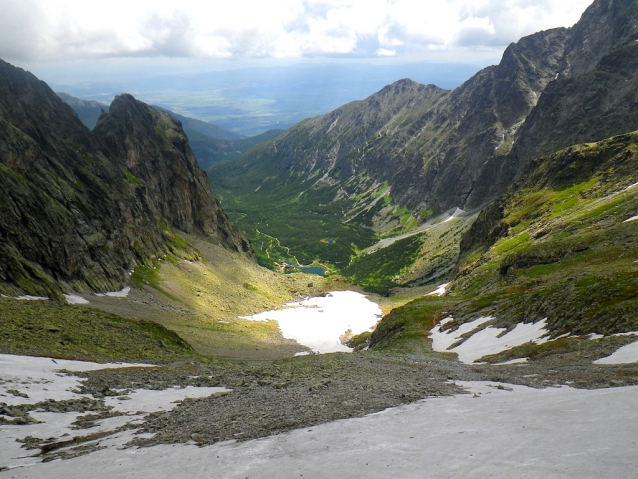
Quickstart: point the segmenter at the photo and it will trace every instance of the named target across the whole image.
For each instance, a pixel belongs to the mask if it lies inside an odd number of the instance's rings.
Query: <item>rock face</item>
[[[638,3],[613,0],[597,0],[590,6],[576,25],[570,29],[559,28],[533,34],[508,47],[499,65],[484,69],[455,90],[447,91],[402,79],[364,100],[346,105],[328,114],[302,122],[264,148],[250,153],[240,160],[237,167],[218,169],[229,185],[233,177],[244,178],[252,169],[280,177],[288,190],[293,180],[316,189],[340,183],[352,198],[370,189],[370,181],[390,184],[393,203],[408,208],[416,218],[419,211],[442,211],[456,206],[469,210],[480,208],[494,198],[518,177],[530,160],[573,144],[598,140],[638,129],[637,89],[638,85]],[[253,175],[247,188],[258,189],[260,175]]]
[[[127,273],[136,265],[164,253],[184,247],[176,230],[200,235],[233,251],[253,254],[245,238],[232,227],[212,194],[205,173],[198,167],[179,123],[125,94],[116,99],[109,114],[103,115],[93,134],[87,129],[72,110],[46,84],[27,72],[0,61],[0,210],[0,289],[10,293],[23,292],[42,295],[57,295],[70,289],[103,291],[118,289],[127,282]]]

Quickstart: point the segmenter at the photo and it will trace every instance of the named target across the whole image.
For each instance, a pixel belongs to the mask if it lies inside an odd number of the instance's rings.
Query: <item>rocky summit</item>
[[[230,250],[252,255],[252,250],[246,239],[230,223],[213,195],[206,175],[198,165],[179,122],[168,115],[126,95],[117,96],[108,113],[101,116],[94,131],[89,131],[74,112],[44,83],[31,74],[4,62],[0,62],[0,192],[0,288],[4,293],[58,296],[71,290],[113,291],[126,285],[130,271],[137,265],[171,251],[195,254],[180,237],[180,231],[201,236]]]

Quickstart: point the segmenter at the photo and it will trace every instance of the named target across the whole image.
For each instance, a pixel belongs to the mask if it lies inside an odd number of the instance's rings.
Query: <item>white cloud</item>
[[[255,58],[291,58],[340,55],[369,56],[399,55],[435,49],[442,51],[501,48],[524,35],[556,26],[569,26],[577,20],[591,0],[410,0],[217,0],[202,1],[194,0],[111,0],[97,3],[81,0],[0,0],[0,57],[21,60],[51,60],[114,57]]]
[[[376,51],[377,56],[396,56],[397,53],[396,50],[393,50],[381,48]]]

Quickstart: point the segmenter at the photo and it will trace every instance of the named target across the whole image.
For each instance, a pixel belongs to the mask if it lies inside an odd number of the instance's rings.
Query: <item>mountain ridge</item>
[[[326,205],[324,220],[372,230],[379,234],[402,232],[455,206],[474,212],[493,200],[521,175],[528,161],[575,144],[599,140],[638,129],[636,99],[638,52],[635,42],[638,11],[634,3],[597,0],[585,11],[575,27],[552,29],[532,34],[508,46],[500,63],[482,70],[453,91],[438,90],[434,97],[427,86],[401,80],[359,102],[349,103],[325,115],[303,121],[264,147],[252,151],[230,164],[213,167],[213,182],[233,215],[252,239],[259,239],[255,222],[245,218],[253,204],[266,205],[279,219],[268,222],[270,231],[260,228],[289,246],[316,252],[316,247],[282,236],[288,210],[315,214],[318,205]],[[355,247],[363,248],[369,245],[361,235]],[[408,105],[404,110],[392,110],[392,105]],[[391,109],[379,109],[382,99]],[[346,250],[342,250],[340,263],[344,265]],[[590,47],[596,52],[582,53]],[[383,98],[391,92],[394,98]]]
[[[134,267],[171,252],[193,256],[197,253],[180,239],[179,229],[201,235],[232,250],[252,256],[252,250],[241,234],[231,226],[212,194],[206,175],[198,166],[179,123],[167,116],[125,95],[122,121],[111,121],[118,116],[117,111],[104,115],[99,131],[95,134],[83,125],[77,115],[44,83],[31,74],[0,61],[0,121],[4,127],[0,133],[1,203],[3,213],[0,223],[0,289],[7,294],[27,294],[59,297],[70,290],[113,291],[127,284],[129,273]],[[153,138],[166,137],[158,146],[152,147],[147,139],[135,140],[123,127],[125,117]],[[171,174],[143,166],[152,159],[158,167],[174,167]],[[179,213],[166,200],[186,209]],[[184,190],[172,189],[172,180]]]

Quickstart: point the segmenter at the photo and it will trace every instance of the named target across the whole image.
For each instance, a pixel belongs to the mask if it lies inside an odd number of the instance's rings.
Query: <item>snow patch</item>
[[[341,344],[340,337],[347,333],[356,335],[373,328],[382,317],[382,312],[377,304],[369,300],[362,294],[351,291],[335,291],[328,294],[324,297],[315,297],[299,302],[285,304],[283,310],[269,311],[240,318],[255,321],[263,321],[274,320],[278,322],[283,336],[288,339],[293,339],[319,353],[340,352],[349,352],[353,349]]]
[[[133,367],[154,367],[153,365],[120,363],[113,363],[99,364],[99,363],[37,357],[4,354],[0,354],[0,377],[4,382],[0,384],[0,401],[10,405],[23,404],[33,404],[48,399],[63,400],[84,397],[71,391],[80,387],[84,379],[62,373],[61,370],[80,371]],[[28,398],[16,396],[6,391],[13,389],[26,394]]]
[[[469,364],[486,355],[496,354],[531,341],[535,343],[540,344],[547,341],[546,319],[533,324],[519,323],[514,329],[503,335],[506,329],[489,326],[475,333],[462,343],[452,349],[448,349],[451,345],[460,340],[462,335],[474,330],[484,323],[494,318],[491,317],[482,317],[470,323],[463,324],[455,331],[441,332],[439,324],[430,332],[433,340],[433,349],[440,352],[449,351],[457,353],[460,361]]]
[[[638,215],[634,216],[622,222],[625,223],[630,222],[638,220]]]
[[[50,298],[46,297],[42,297],[27,295],[25,295],[14,297],[2,294],[1,297],[19,300],[47,300]]]
[[[95,293],[96,296],[101,297],[107,296],[110,297],[116,297],[123,298],[127,297],[131,289],[128,285],[127,287],[123,288],[122,290],[118,291],[103,293]]]
[[[493,319],[491,316],[481,317],[471,322],[463,324],[454,331],[440,332],[441,327],[450,322],[453,321],[453,318],[446,318],[443,320],[431,330],[431,338],[433,342],[432,347],[435,351],[444,352],[453,344],[460,340],[461,336],[476,329],[481,325]]]
[[[0,466],[23,471],[25,467],[37,467],[36,477],[105,477],[102,470],[93,468],[75,469],[75,463],[72,467],[74,472],[60,475],[44,472],[48,470],[38,453],[26,451],[19,441],[28,436],[47,438],[52,442],[68,440],[76,436],[103,431],[112,431],[127,424],[138,424],[144,419],[142,413],[172,410],[185,398],[197,398],[226,393],[231,390],[221,387],[197,387],[190,386],[183,388],[169,388],[165,390],[136,390],[123,397],[108,397],[102,400],[121,414],[98,421],[96,426],[86,430],[75,430],[72,425],[77,419],[92,413],[31,411],[29,415],[41,423],[25,425],[0,425]],[[32,404],[49,399],[60,400],[92,397],[76,393],[84,379],[61,373],[60,370],[86,371],[111,368],[140,367],[156,367],[152,365],[119,363],[101,364],[89,362],[0,354],[0,402],[12,406],[23,404]],[[99,439],[100,447],[115,451],[122,458],[120,449],[133,438],[133,431],[125,431]],[[122,477],[116,474],[112,477]]]
[[[104,399],[107,406],[112,406],[115,410],[120,411],[134,413],[140,411],[145,412],[166,411],[171,410],[176,407],[178,402],[188,398],[199,398],[231,392],[233,390],[222,387],[200,387],[188,386],[184,388],[175,387],[164,390],[149,390],[143,389],[137,390],[125,396],[127,399],[115,397],[108,397]]]
[[[78,295],[72,294],[64,294],[64,296],[68,304],[89,304],[89,301],[87,300],[83,297]]]
[[[446,293],[446,289],[449,284],[450,283],[446,283],[438,286],[437,289],[425,295],[428,296],[432,296],[436,295],[437,296],[442,296]]]
[[[621,347],[611,355],[594,361],[594,364],[614,365],[615,364],[625,364],[638,362],[638,341],[637,341]]]

